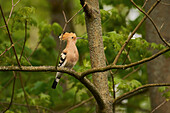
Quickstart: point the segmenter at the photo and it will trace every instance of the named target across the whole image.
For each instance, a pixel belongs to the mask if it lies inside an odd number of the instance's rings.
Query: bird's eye
[[[74,38],[73,36],[72,39]]]

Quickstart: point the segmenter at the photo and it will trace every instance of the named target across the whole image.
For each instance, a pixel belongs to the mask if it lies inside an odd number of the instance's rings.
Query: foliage
[[[56,49],[57,44],[55,38],[62,32],[62,28],[59,23],[55,22],[51,24],[49,21],[51,19],[50,14],[50,3],[46,0],[31,1],[27,0],[21,2],[16,6],[8,25],[16,48],[18,57],[20,57],[25,36],[25,21],[28,22],[27,32],[28,31],[27,37],[28,37],[21,62],[22,65],[31,65],[27,60],[28,58],[32,65],[56,65],[58,53]],[[21,72],[24,83],[24,89],[25,89],[29,104],[36,107],[33,109],[38,109],[42,112],[48,112],[47,108],[58,111],[62,111],[90,97],[91,95],[89,91],[77,80],[70,76],[66,76],[64,75],[56,90],[51,89],[52,82],[56,73],[43,72]],[[100,9],[103,33],[103,37],[105,52],[108,63],[112,63],[115,57],[130,34],[137,24],[143,16],[141,13],[135,20],[127,20],[126,18],[132,6],[129,1],[123,0],[100,0]],[[165,48],[163,45],[147,42],[144,37],[144,25],[137,32],[141,36],[137,38],[133,38],[123,52],[117,64],[128,64],[145,58],[151,55],[150,51],[148,51],[148,48],[157,49],[161,49]],[[137,66],[123,70],[119,70],[115,75],[114,83],[118,92],[116,96],[132,90],[142,85],[147,83],[146,64],[137,71],[131,74],[131,76],[124,80],[122,78],[139,67]],[[0,103],[6,102],[10,103],[12,87],[12,81],[9,80],[13,77],[13,72],[0,72]],[[78,73],[91,68],[88,46],[88,40],[78,40],[77,45],[80,54],[80,58],[78,64],[74,68]],[[6,51],[4,55],[0,57],[0,66],[9,65],[17,65],[12,48],[10,50]],[[11,46],[5,28],[1,28],[0,31],[0,53],[2,53]],[[24,93],[22,89],[17,75],[16,87],[15,90],[14,103],[26,104],[25,102]],[[91,102],[70,112],[71,113],[76,113],[84,111],[84,113],[88,112],[94,112],[94,102]],[[128,99],[128,104],[140,106],[143,103],[149,105],[148,97],[142,100],[142,95],[140,95],[136,98]],[[85,27],[84,13],[80,12],[75,18],[73,23],[80,24]],[[25,112],[28,108],[15,105],[6,113]],[[165,91],[165,87],[159,89],[167,99],[170,97],[170,93]],[[81,6],[78,0],[74,0],[75,6],[73,12],[77,11]],[[6,19],[8,18],[8,14],[10,11],[9,7],[3,7]],[[124,107],[126,112],[132,113],[138,111],[128,107]],[[112,85],[111,76],[109,76],[109,85],[110,91],[112,94]],[[111,10],[105,10],[103,5],[111,5]],[[10,1],[6,2],[0,2],[4,6],[9,6]],[[85,33],[80,34],[83,38],[87,38],[87,34]],[[143,1],[137,0],[135,1],[140,5],[142,5]],[[34,53],[34,51],[39,41],[40,44]],[[92,81],[92,76],[89,74],[88,79]],[[4,25],[4,21],[0,21],[0,26]],[[0,110],[1,111],[5,109],[0,105]],[[42,106],[45,108],[37,108],[36,106]],[[81,27],[77,29],[81,31]],[[3,20],[1,15],[0,20]],[[150,109],[148,106],[145,109]],[[128,53],[129,58],[126,57]],[[117,70],[111,70],[115,72]],[[5,85],[9,82],[9,85]]]

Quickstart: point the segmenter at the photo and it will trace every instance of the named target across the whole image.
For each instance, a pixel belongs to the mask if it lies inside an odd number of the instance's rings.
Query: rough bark
[[[105,59],[104,49],[102,36],[101,19],[100,15],[99,6],[98,0],[86,0],[87,5],[86,6],[84,9],[85,13],[86,27],[87,29],[89,46],[91,63],[92,68],[100,67],[104,67],[106,66]],[[107,77],[108,73],[106,72],[98,73],[93,74],[93,82],[95,86],[96,86],[100,93],[103,99],[105,104],[104,108],[100,108],[102,107],[98,105],[96,111],[99,113],[113,113],[112,105],[113,101],[110,95],[109,96],[108,79]],[[84,5],[84,0],[81,0],[81,4]]]
[[[148,77],[149,83],[170,83],[170,58],[168,58],[164,56],[160,56],[160,57],[147,63],[147,67]],[[159,28],[161,29],[161,33],[167,42],[168,41],[170,40],[170,31],[169,33],[170,25],[170,15],[169,17],[170,11],[170,7],[167,5],[159,4],[151,14],[152,19],[154,20],[158,27]],[[146,23],[146,39],[150,42],[154,42],[158,44],[162,43],[155,30],[155,29],[149,20],[147,20]],[[151,88],[150,91],[151,105],[153,110],[155,108],[162,103],[165,99],[166,98],[163,98],[160,92],[159,93],[157,88]],[[170,102],[168,102],[154,112],[155,113],[170,113]],[[146,10],[150,9],[148,8],[157,0],[149,0],[146,6]],[[170,3],[169,0],[162,0],[162,2],[169,3]],[[153,51],[154,54],[157,51]]]

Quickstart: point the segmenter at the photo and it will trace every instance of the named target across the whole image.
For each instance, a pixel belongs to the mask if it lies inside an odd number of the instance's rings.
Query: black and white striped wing
[[[59,67],[64,67],[67,61],[66,58],[66,53],[64,52],[62,52],[60,56],[60,60],[58,66]],[[52,88],[55,89],[61,77],[61,73],[59,72],[57,72],[56,75],[56,77],[52,85]]]
[[[59,67],[64,67],[66,63],[66,53],[64,52],[62,52],[60,56],[60,60],[58,66]]]

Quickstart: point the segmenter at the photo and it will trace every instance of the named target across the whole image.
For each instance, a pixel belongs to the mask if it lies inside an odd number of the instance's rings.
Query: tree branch
[[[25,37],[23,46],[19,60],[21,63],[21,60],[24,50],[27,39],[27,20],[25,20]]]
[[[31,112],[28,102],[26,92],[24,88],[23,82],[22,79],[21,73],[19,71],[19,77],[22,89],[24,93],[24,96],[25,100],[29,113],[31,113]]]
[[[64,68],[57,68],[56,70],[55,66],[21,66],[21,68],[20,68],[17,66],[0,66],[0,71],[21,71],[34,72],[38,72],[42,71],[47,72],[47,71],[56,72],[61,72],[66,73],[72,76],[77,79],[88,88],[93,95],[97,102],[101,107],[104,107],[104,102],[100,95],[99,91],[97,89],[89,80],[85,78],[86,75],[97,72],[102,72],[112,69],[124,69],[137,65],[144,63],[153,59],[166,52],[170,50],[170,48],[167,48],[155,54],[148,58],[146,58],[140,61],[126,65],[109,65],[105,67],[96,68],[90,69],[84,72],[79,73],[74,71],[75,70]]]
[[[68,21],[67,19],[64,11],[63,10],[63,14],[65,22],[62,33],[61,32],[61,37],[59,45],[59,52],[57,57],[56,68],[58,68],[57,65],[58,67],[59,57],[61,53],[61,46],[62,40],[61,40],[63,36],[63,32],[64,33],[68,23],[82,10],[86,5],[85,3],[84,6],[77,11]]]
[[[41,106],[35,105],[37,106],[31,105],[30,104],[31,109],[39,109],[37,108],[43,109],[50,112],[51,113],[57,113],[48,108]],[[27,105],[18,103],[13,103],[13,105],[20,106],[27,107]],[[0,104],[8,104],[10,103],[4,102],[0,102]]]
[[[101,67],[97,68],[89,69],[87,71],[81,72],[77,72],[71,69],[63,68],[57,68],[56,70],[55,66],[20,66],[23,68],[21,69],[17,66],[0,66],[0,71],[17,71],[34,72],[49,72],[47,71],[54,72],[61,72],[66,73],[76,78],[76,79],[80,79],[90,74],[98,72],[102,72],[112,69],[126,69],[137,65],[142,64],[146,62],[150,61],[165,53],[169,51],[170,49],[169,47],[168,47],[164,49],[155,54],[148,58],[145,58],[141,60],[130,64],[120,65],[114,65],[112,64],[105,67]]]
[[[145,20],[146,20],[147,16],[144,16],[143,18],[133,31],[125,42],[120,50],[114,60],[113,64],[116,65],[117,62],[121,54],[125,47],[129,42],[130,40],[139,28]],[[161,0],[157,0],[149,10],[147,13],[148,14],[150,14],[153,10],[159,3]]]
[[[16,46],[14,45],[18,43],[23,40],[19,40],[13,44],[2,53],[1,52],[0,58],[2,56],[14,46]]]
[[[13,72],[14,79],[13,84],[12,94],[10,104],[9,102],[9,106],[2,112],[4,113],[8,110],[9,110],[12,105],[14,96],[14,93],[15,89],[14,91],[15,87],[16,76],[16,72]]]
[[[133,5],[141,12],[147,16],[147,17],[151,22],[155,28],[161,40],[169,47],[170,47],[170,45],[162,36],[158,29],[158,28],[153,20],[147,13],[137,6],[133,0],[130,0]]]
[[[121,101],[130,97],[142,91],[143,89],[151,87],[155,87],[166,86],[170,86],[170,83],[158,83],[154,84],[147,84],[137,88],[133,90],[126,93],[125,93],[117,98],[115,99],[113,103],[115,104],[120,102]]]
[[[14,5],[13,0],[12,1],[12,6],[8,19],[6,23],[7,23],[7,26],[10,19],[15,6],[21,1],[19,0],[18,0]],[[6,25],[2,26],[1,25],[0,29],[6,26]]]
[[[165,100],[155,108],[150,112],[153,113],[162,106],[170,100],[168,99],[169,100]]]
[[[75,105],[64,112],[64,113],[68,113],[68,112],[72,111],[72,110],[77,108],[90,101],[95,98],[93,96],[91,97],[86,100],[84,100],[80,103]]]
[[[13,45],[13,41],[11,35],[9,31],[9,29],[7,24],[5,18],[1,5],[0,4],[0,8],[3,19],[6,26],[6,27],[8,34],[11,44],[12,45]],[[12,46],[16,59],[17,62],[19,67],[21,68],[21,65],[18,58],[16,51],[14,46]]]
[[[167,48],[162,50],[148,58],[145,58],[141,60],[130,64],[120,65],[116,65],[112,64],[105,67],[97,68],[90,69],[81,73],[81,77],[84,77],[90,74],[97,72],[102,72],[112,69],[124,69],[132,67],[137,65],[142,64],[146,62],[150,61],[156,58],[162,54],[170,50],[170,49],[168,46]]]

